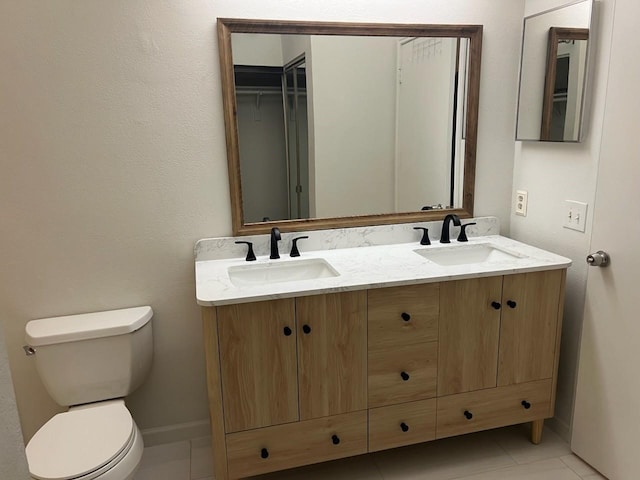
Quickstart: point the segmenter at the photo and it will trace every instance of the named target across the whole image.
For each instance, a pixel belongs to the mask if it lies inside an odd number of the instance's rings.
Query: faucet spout
[[[449,239],[450,231],[450,224],[452,220],[455,226],[461,226],[460,220],[458,216],[454,214],[448,214],[444,219],[443,223],[441,236],[440,243],[450,243],[450,237]]]
[[[271,228],[270,249],[271,251],[270,255],[270,259],[278,259],[280,258],[278,246],[277,242],[281,240],[281,235],[280,230],[276,227]]]

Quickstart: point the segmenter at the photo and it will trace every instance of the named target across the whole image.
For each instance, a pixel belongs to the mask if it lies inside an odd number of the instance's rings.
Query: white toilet
[[[143,449],[142,436],[124,403],[124,397],[136,389],[146,377],[151,365],[153,352],[151,318],[153,314],[150,306],[29,321],[26,327],[27,351],[34,354],[38,372],[48,392],[58,404],[70,407],[68,411],[54,416],[35,434],[26,447],[26,454],[32,479],[44,480],[131,480],[141,460]]]

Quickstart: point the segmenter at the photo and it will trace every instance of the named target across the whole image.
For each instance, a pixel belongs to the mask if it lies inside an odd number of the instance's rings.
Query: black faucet
[[[448,214],[444,219],[443,223],[441,236],[440,243],[450,243],[450,237],[449,239],[450,230],[449,232],[450,227],[450,223],[452,220],[455,226],[461,226],[460,220],[458,216],[454,214]]]
[[[279,229],[276,227],[271,228],[270,250],[271,249],[270,259],[279,259],[280,257],[277,242],[281,240],[281,235]]]

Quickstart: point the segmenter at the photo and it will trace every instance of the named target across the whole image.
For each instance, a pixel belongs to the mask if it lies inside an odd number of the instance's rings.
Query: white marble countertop
[[[570,259],[522,243],[499,235],[489,235],[470,238],[466,244],[453,241],[449,244],[441,244],[435,240],[431,246],[422,246],[418,242],[333,249],[302,252],[302,257],[290,258],[288,254],[281,254],[281,259],[271,260],[266,256],[258,256],[256,261],[246,262],[244,258],[228,258],[196,261],[196,295],[198,304],[202,306],[215,306],[300,296],[415,284],[566,268],[572,264]],[[303,261],[312,259],[324,259],[340,275],[331,277],[294,281],[275,282],[245,286],[237,286],[232,283],[228,271],[229,267],[248,266]],[[484,262],[459,265],[443,266],[427,259],[414,251],[420,249],[436,250],[441,249],[463,248],[480,244],[486,244],[513,255]]]

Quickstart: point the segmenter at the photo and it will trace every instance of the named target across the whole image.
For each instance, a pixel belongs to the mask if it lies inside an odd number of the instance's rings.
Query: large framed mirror
[[[274,225],[285,231],[293,231],[439,220],[450,212],[466,218],[473,214],[482,36],[481,25],[368,24],[229,19],[218,19],[218,29],[233,228],[234,235],[267,233]]]
[[[524,23],[517,119],[516,140],[525,141],[568,142],[582,142],[585,137],[585,103],[587,95],[587,86],[590,44],[593,40],[590,35],[592,19],[593,0],[579,0],[525,18]]]

